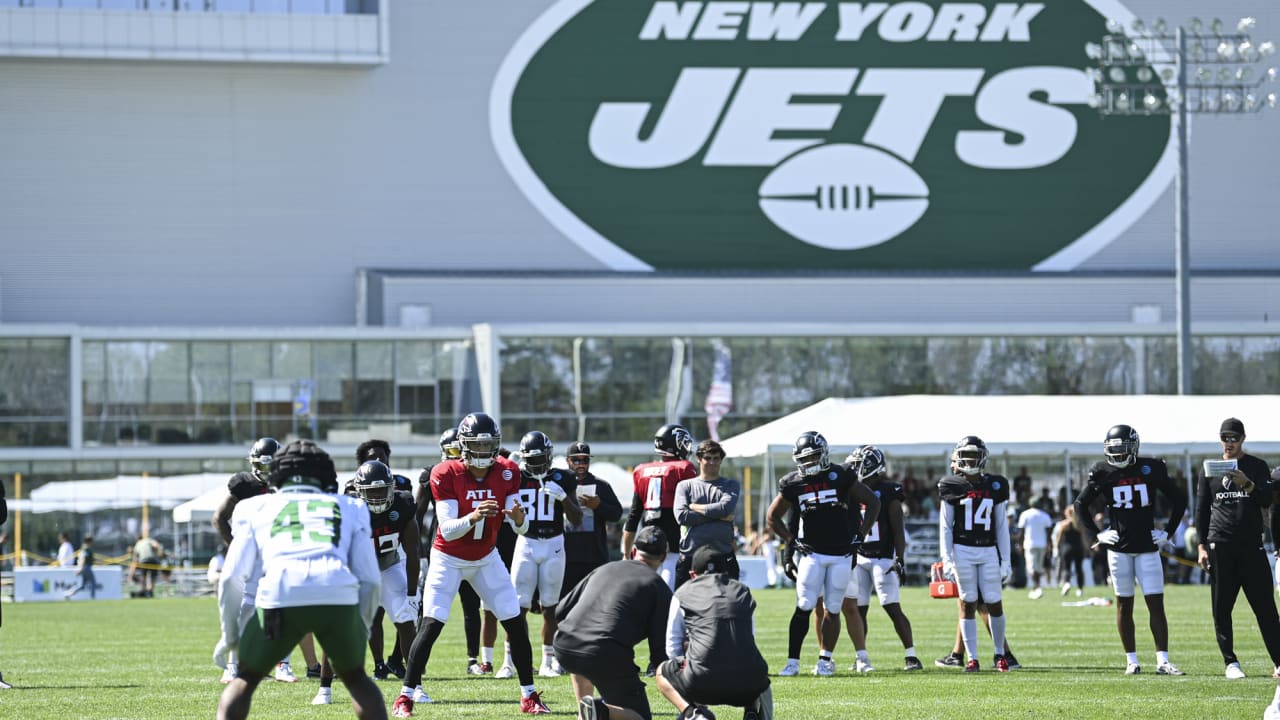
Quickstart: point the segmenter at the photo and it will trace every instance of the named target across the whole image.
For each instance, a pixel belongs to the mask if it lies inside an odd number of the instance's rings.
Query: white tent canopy
[[[217,509],[227,497],[228,493],[226,482],[192,499],[182,503],[173,508],[173,519],[175,523],[212,522],[213,516]]]
[[[163,477],[123,475],[110,479],[63,481],[47,483],[31,492],[30,497],[15,509],[37,513],[59,511],[86,513],[103,510],[136,508],[145,505],[166,510],[203,493],[219,488],[225,493],[227,473],[204,473]]]
[[[1200,396],[1112,395],[1096,396],[946,396],[910,395],[851,399],[832,397],[722,442],[728,457],[752,457],[790,450],[797,436],[812,429],[822,433],[834,449],[846,451],[870,443],[896,456],[946,456],[960,437],[976,434],[986,442],[992,453],[1100,455],[1102,442],[1109,427],[1120,423],[1132,425],[1140,434],[1144,454],[1214,454],[1221,451],[1217,439],[1220,421],[1231,416],[1242,420],[1247,430],[1246,451],[1258,454],[1280,454],[1280,395]]]

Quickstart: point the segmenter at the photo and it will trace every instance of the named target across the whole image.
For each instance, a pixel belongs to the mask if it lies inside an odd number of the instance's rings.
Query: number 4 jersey
[[[254,603],[261,609],[318,605],[357,605],[360,582],[377,584],[381,579],[371,539],[370,513],[362,501],[347,496],[294,490],[248,498],[237,503],[232,520],[233,538],[224,571],[251,580],[251,574],[261,572]]]
[[[941,501],[954,506],[953,544],[974,547],[995,547],[998,543],[995,516],[999,505],[1009,500],[1009,482],[1002,476],[983,473],[971,479],[967,476],[953,475],[944,477],[939,483],[939,492]]]

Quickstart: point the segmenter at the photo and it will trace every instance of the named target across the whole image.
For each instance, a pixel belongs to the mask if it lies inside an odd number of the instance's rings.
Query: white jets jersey
[[[343,495],[327,494],[303,487],[241,500],[235,509],[232,521],[233,539],[227,553],[224,571],[244,580],[250,588],[252,578],[258,578],[255,603],[260,609],[320,605],[357,605],[361,582],[379,584],[381,575],[373,547],[369,511],[363,501]]]

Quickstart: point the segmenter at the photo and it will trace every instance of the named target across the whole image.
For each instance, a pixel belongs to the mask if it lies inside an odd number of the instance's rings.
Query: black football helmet
[[[462,455],[461,445],[458,439],[458,429],[456,427],[445,430],[441,435],[439,442],[441,453],[441,461],[456,459],[460,459]]]
[[[957,473],[973,476],[981,474],[989,455],[989,451],[984,441],[977,436],[965,436],[956,443],[951,456],[951,461]]]
[[[266,482],[270,471],[270,463],[273,456],[282,448],[276,439],[269,437],[262,437],[254,443],[247,458],[250,464],[252,474],[262,482]]]
[[[815,475],[829,468],[829,445],[824,436],[815,431],[808,431],[799,436],[795,442],[792,456],[797,468],[803,475],[810,476]]]
[[[1138,456],[1140,444],[1139,434],[1133,427],[1123,424],[1110,427],[1104,440],[1104,455],[1107,463],[1115,467],[1127,467],[1135,463]]]
[[[545,477],[551,468],[554,447],[552,442],[544,432],[534,430],[527,433],[523,436],[520,443],[521,469],[533,477],[540,480]]]
[[[864,481],[880,473],[885,472],[886,461],[883,452],[873,445],[866,445],[850,454],[846,460],[845,466],[857,474],[859,481]]]
[[[314,487],[325,493],[338,493],[338,487],[336,470],[330,455],[311,440],[296,440],[291,442],[274,455],[271,460],[268,481],[272,486],[278,489],[293,485],[302,485]]]
[[[468,466],[481,469],[490,467],[499,455],[501,447],[501,432],[496,420],[484,412],[469,413],[459,425],[457,430],[461,451],[462,459]]]
[[[654,447],[657,452],[664,456],[683,460],[688,458],[693,451],[695,443],[692,434],[681,424],[667,424],[662,426],[654,434]]]
[[[390,508],[395,481],[389,468],[380,461],[372,460],[364,463],[357,470],[355,481],[356,489],[359,497],[364,500],[372,513],[378,514],[384,513]]]

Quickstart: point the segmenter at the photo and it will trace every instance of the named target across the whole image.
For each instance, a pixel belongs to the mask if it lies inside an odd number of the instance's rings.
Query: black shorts
[[[629,650],[610,650],[591,653],[579,653],[581,646],[571,647],[562,644],[558,635],[554,647],[557,658],[564,669],[570,673],[584,677],[596,687],[596,694],[608,704],[632,710],[646,720],[653,720],[644,684],[640,679],[640,671],[634,660],[634,654]]]
[[[748,681],[753,673],[743,673],[731,667],[719,667],[714,672],[705,667],[698,668],[685,662],[684,658],[666,660],[660,666],[660,673],[687,702],[705,705],[726,705],[744,707],[752,704],[769,685],[768,677],[761,677],[754,682]]]

